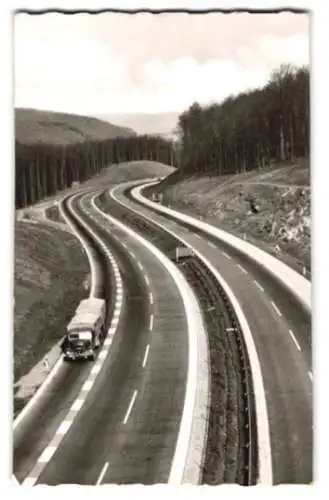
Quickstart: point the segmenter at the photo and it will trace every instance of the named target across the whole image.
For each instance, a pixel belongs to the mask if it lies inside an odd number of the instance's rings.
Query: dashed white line
[[[149,298],[150,304],[153,304],[153,296],[152,292],[149,292]]]
[[[91,371],[91,374],[96,374],[100,372],[98,371],[100,371],[102,367],[102,363],[101,363],[94,365]],[[104,343],[108,341],[108,340],[112,340],[110,339],[106,339]]]
[[[231,260],[231,257],[225,252],[223,251],[221,252],[223,256],[224,256],[228,259]]]
[[[82,388],[82,391],[89,391],[91,388],[94,382],[93,380],[87,380],[84,384]]]
[[[137,396],[138,391],[136,390],[135,390],[132,397],[127,411],[124,419],[123,423],[126,424],[128,420],[133,406],[136,398]]]
[[[296,346],[299,351],[301,351],[301,348],[297,340],[294,335],[293,331],[290,329],[289,328],[289,333]]]
[[[201,235],[196,233],[195,232],[195,237],[200,238],[198,239],[202,239]]]
[[[130,254],[132,258],[136,259],[136,257],[134,253],[135,252],[129,251],[129,255]]]
[[[313,376],[311,371],[308,371],[308,374],[311,381],[313,381]]]
[[[149,279],[147,275],[145,275],[145,280],[148,286],[150,286],[150,282]]]
[[[239,268],[243,273],[248,274],[248,273],[244,267],[239,264],[238,265]]]
[[[73,421],[71,420],[66,420],[62,422],[56,432],[56,434],[58,434],[62,435],[66,434],[72,424]]]
[[[123,242],[122,241],[122,246],[124,246],[127,250],[127,244]]]
[[[255,285],[263,292],[264,292],[264,288],[262,286],[262,284],[261,286],[257,280],[254,280]]]
[[[85,401],[85,399],[76,399],[72,405],[71,408],[72,411],[74,411],[78,412],[80,410],[83,405]]]
[[[150,315],[150,319],[149,330],[151,331],[153,328],[154,319],[154,315],[152,314]]]
[[[208,245],[215,249],[217,249],[216,245],[213,243],[208,241]]]
[[[143,360],[142,367],[144,368],[146,364],[148,356],[149,348],[150,348],[149,344],[148,344],[145,350],[144,358]]]
[[[283,317],[282,316],[281,312],[273,301],[271,301],[271,304],[274,309],[279,316],[279,317]]]
[[[99,485],[103,479],[108,468],[109,464],[109,462],[106,462],[103,467],[101,471],[100,475],[96,483],[96,485]]]
[[[143,264],[142,266],[141,262],[137,261],[139,262],[137,263],[139,268],[142,270],[143,270]]]
[[[45,463],[49,462],[49,461],[55,452],[57,448],[57,446],[48,446],[43,452],[39,458],[38,461],[40,463]]]

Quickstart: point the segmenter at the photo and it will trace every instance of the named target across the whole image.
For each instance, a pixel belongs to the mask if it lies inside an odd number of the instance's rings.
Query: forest
[[[15,203],[17,209],[24,207],[71,186],[73,182],[82,182],[94,176],[104,167],[122,162],[138,160],[153,160],[177,167],[188,175],[211,173],[218,175],[234,174],[256,169],[261,169],[278,161],[292,161],[296,158],[310,156],[310,76],[308,67],[296,68],[290,65],[283,65],[273,72],[269,81],[264,87],[226,98],[224,102],[203,106],[195,103],[179,116],[176,132],[178,141],[169,140],[159,136],[143,135],[134,135],[104,139],[89,138],[75,143],[25,142],[16,137],[15,148],[16,177],[15,182]]]
[[[112,164],[143,159],[156,161],[173,166],[177,163],[175,149],[171,141],[160,137],[143,135],[144,136],[118,137],[100,141],[88,140],[74,144],[49,144],[45,143],[25,144],[16,140],[15,149],[16,174],[15,185],[15,205],[17,209],[30,205],[46,197],[71,186],[73,182],[82,182],[89,179],[99,173],[101,169]]]
[[[279,161],[293,161],[298,157],[308,157],[310,146],[310,125],[309,68],[295,68],[290,65],[281,65],[281,67],[273,72],[267,85],[261,88],[226,98],[224,102],[201,107],[198,103],[194,103],[190,108],[179,116],[177,131],[181,147],[179,167],[187,173],[192,174],[213,172],[218,175],[239,173],[261,168]]]

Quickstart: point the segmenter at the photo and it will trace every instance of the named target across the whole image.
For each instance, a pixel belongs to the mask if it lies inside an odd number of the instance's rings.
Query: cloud
[[[93,16],[86,14],[70,16],[58,14],[48,14],[41,16],[15,15],[15,105],[20,106],[59,110],[85,114],[133,112],[181,111],[196,100],[203,103],[221,100],[230,94],[261,85],[265,82],[272,70],[282,63],[289,62],[300,65],[308,62],[308,16],[291,14],[211,14],[200,16],[181,14],[163,14],[155,16],[150,14],[131,15],[107,13]]]

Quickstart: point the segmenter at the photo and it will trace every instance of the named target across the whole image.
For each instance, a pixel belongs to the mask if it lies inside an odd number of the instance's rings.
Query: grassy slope
[[[50,348],[63,334],[67,322],[80,298],[87,293],[84,285],[89,273],[88,263],[78,241],[74,236],[66,232],[38,224],[17,221],[15,227],[15,291],[14,338],[14,367],[15,381],[27,373],[46,353]],[[133,162],[129,164],[114,165],[102,171],[100,175],[85,183],[84,186],[92,186],[96,189],[117,183],[147,177],[168,175],[173,169],[164,165],[151,162]],[[25,214],[33,218],[33,208],[24,210]],[[65,194],[61,193],[59,198]]]
[[[135,132],[130,129],[113,125],[110,123],[93,118],[82,116],[29,109],[16,108],[15,113],[15,137],[18,142],[25,144],[33,144],[43,142],[53,144],[68,144],[82,142],[86,140],[103,140],[120,136],[128,136],[135,135]]]
[[[246,239],[272,253],[300,271],[302,264],[310,269],[310,249],[311,245],[310,216],[311,197],[310,192],[310,170],[308,160],[302,159],[292,165],[286,165],[261,171],[255,171],[244,174],[225,176],[194,176],[186,178],[178,171],[174,173],[161,183],[156,189],[164,194],[164,204],[168,204],[187,213],[201,215],[204,219],[220,228],[227,230],[239,236],[246,235]],[[260,212],[255,214],[250,211],[250,200],[254,200],[259,206]]]

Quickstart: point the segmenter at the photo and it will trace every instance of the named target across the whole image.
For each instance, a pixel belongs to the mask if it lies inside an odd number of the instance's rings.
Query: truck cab
[[[94,337],[91,331],[78,331],[76,332],[72,331],[67,335],[65,345],[63,350],[64,352],[64,357],[66,360],[73,359],[95,359],[95,348]]]

